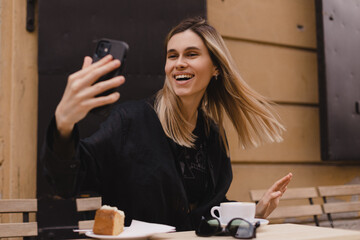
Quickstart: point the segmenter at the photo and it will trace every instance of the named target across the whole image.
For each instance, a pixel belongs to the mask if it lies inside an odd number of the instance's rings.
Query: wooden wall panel
[[[19,191],[12,193],[16,196],[27,198],[36,196],[36,180],[37,146],[37,98],[38,86],[37,63],[37,32],[30,33],[26,31],[26,5],[23,1],[17,0],[12,2],[14,2],[13,15],[14,19],[13,36],[13,62],[12,85],[11,120],[11,157],[14,164],[12,165],[13,176],[19,183],[18,189],[13,189]]]
[[[318,98],[317,55],[315,51],[306,51],[292,48],[270,45],[228,39],[224,39],[245,81],[258,92],[274,101],[292,103],[318,104]]]
[[[286,105],[277,105],[275,109],[278,113],[283,123],[287,130],[283,135],[284,141],[280,143],[276,143],[266,144],[257,148],[243,150],[238,144],[237,135],[230,122],[227,122],[226,127],[227,136],[230,148],[230,154],[232,162],[320,162],[320,140],[318,108],[316,107],[309,107]]]
[[[292,172],[293,176],[292,180],[289,185],[289,187],[308,187],[324,185],[358,184],[360,184],[360,165],[341,165],[343,166],[316,164],[233,164],[233,182],[228,193],[228,198],[231,199],[241,201],[250,201],[249,190],[252,189],[267,189],[277,180],[286,175],[287,173]]]
[[[18,0],[9,1],[7,0],[0,0],[0,45],[1,49],[0,54],[0,137],[3,141],[3,162],[1,166],[1,190],[2,198],[32,198],[36,197],[36,165],[37,95],[37,32],[32,33],[26,32],[26,1]]]
[[[3,186],[3,172],[4,152],[4,142],[3,138],[0,137],[0,199],[2,198],[3,190],[2,192]],[[1,221],[1,215],[0,217],[0,223]],[[0,91],[0,96],[1,94],[1,89]],[[0,86],[1,88],[1,83]],[[0,101],[1,102],[1,98]],[[1,122],[0,125],[1,126]],[[0,128],[1,131],[1,127]],[[1,104],[0,105],[1,107]],[[1,132],[0,133],[1,135]]]
[[[0,138],[0,168],[4,160],[4,142],[3,138]]]
[[[3,160],[0,167],[1,169],[1,185],[0,187],[1,195],[3,198],[6,186],[9,182],[6,180],[9,178],[7,170],[9,167],[9,162],[5,160],[9,155],[8,141],[9,139],[9,122],[8,115],[10,111],[10,93],[11,81],[7,80],[11,77],[11,65],[9,60],[11,60],[11,48],[12,44],[11,39],[9,36],[11,34],[12,18],[10,12],[5,10],[12,7],[11,1],[1,0],[0,3],[0,137],[3,143]]]
[[[267,42],[278,44],[307,48],[316,48],[315,8],[313,0],[298,0],[294,1],[284,0],[257,0],[253,1],[245,0],[208,0],[208,17],[209,21],[223,36],[256,41]]]

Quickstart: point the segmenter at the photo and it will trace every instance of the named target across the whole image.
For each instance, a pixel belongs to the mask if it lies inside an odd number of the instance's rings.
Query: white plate
[[[126,228],[122,233],[116,236],[106,235],[99,235],[95,234],[91,231],[86,232],[85,235],[88,237],[99,239],[123,239],[123,240],[127,239],[131,240],[129,239],[135,240],[146,239],[152,235],[153,234],[140,234],[128,236],[124,235]]]
[[[135,240],[146,239],[155,234],[161,233],[174,232],[175,232],[175,227],[170,226],[166,225],[143,222],[135,220],[133,220],[130,227],[125,227],[123,232],[116,236],[108,235],[99,235],[95,234],[91,231],[86,232],[85,235],[92,238],[101,239],[128,239]]]
[[[267,225],[269,222],[269,220],[265,219],[255,218],[253,222],[254,225],[258,220],[260,222],[260,226]],[[227,223],[221,223],[222,228],[223,227],[226,227],[227,225]]]

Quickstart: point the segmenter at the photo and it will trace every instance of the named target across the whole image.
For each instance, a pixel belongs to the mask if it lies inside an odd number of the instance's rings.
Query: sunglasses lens
[[[242,219],[233,219],[227,226],[227,230],[230,234],[230,235],[235,237],[238,238],[251,238],[253,234],[253,226],[248,222]]]
[[[200,224],[197,230],[196,231],[196,235],[201,236],[211,236],[221,232],[221,227],[219,221],[216,219],[212,219],[208,220],[202,219],[204,220],[201,220]]]

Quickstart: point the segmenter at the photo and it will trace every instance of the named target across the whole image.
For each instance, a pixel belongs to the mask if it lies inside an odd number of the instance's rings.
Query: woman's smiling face
[[[197,34],[190,30],[188,30],[176,34],[169,39],[167,46],[167,55],[165,67],[165,71],[167,79],[170,83],[172,88],[177,96],[181,98],[191,98],[200,100],[204,94],[209,83],[212,77],[218,73],[210,57],[208,50],[202,40]]]

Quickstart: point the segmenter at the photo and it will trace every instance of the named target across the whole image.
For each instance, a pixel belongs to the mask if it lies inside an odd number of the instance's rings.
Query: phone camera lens
[[[103,41],[98,44],[97,51],[96,51],[99,58],[101,58],[105,56],[110,53],[111,44],[109,42]]]

